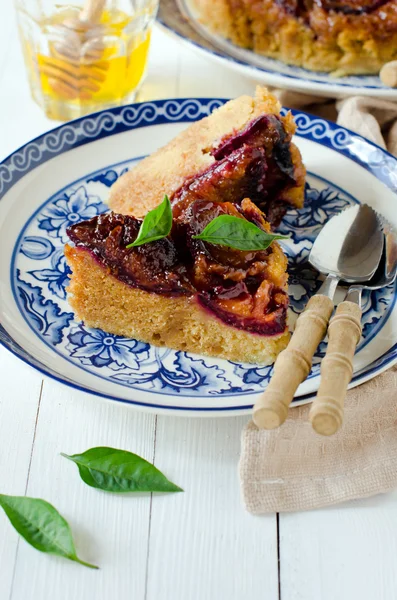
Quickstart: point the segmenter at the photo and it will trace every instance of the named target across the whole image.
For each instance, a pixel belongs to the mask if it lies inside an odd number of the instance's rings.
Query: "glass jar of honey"
[[[59,120],[69,120],[97,110],[119,105],[133,100],[145,74],[153,22],[157,12],[158,0],[78,0],[72,3],[59,0],[15,0],[22,46],[32,94],[35,101],[42,107],[49,118]]]

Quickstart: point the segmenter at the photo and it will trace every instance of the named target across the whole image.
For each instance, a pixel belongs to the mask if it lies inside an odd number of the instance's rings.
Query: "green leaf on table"
[[[161,239],[168,236],[172,227],[172,210],[170,201],[167,195],[165,195],[162,203],[147,213],[140,227],[137,237],[134,242],[126,246],[127,249],[151,242]]]
[[[14,528],[28,543],[41,552],[58,555],[93,569],[97,569],[98,567],[83,561],[77,556],[69,524],[52,505],[43,500],[21,496],[0,495],[0,504]]]
[[[106,491],[119,493],[128,492],[179,492],[184,491],[171,482],[151,463],[131,452],[107,447],[92,448],[81,454],[69,455],[61,453],[63,456],[76,463],[81,477],[85,483],[92,487]]]
[[[221,215],[212,220],[199,235],[191,236],[195,239],[201,240],[212,244],[225,246],[244,251],[258,251],[267,249],[274,240],[283,239],[288,239],[288,236],[279,235],[268,233],[264,231],[253,223],[244,219],[231,215]]]

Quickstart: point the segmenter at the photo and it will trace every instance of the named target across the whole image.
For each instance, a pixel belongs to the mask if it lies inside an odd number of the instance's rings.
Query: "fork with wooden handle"
[[[326,353],[321,364],[321,374],[320,385],[315,399],[310,410],[309,417],[314,430],[321,435],[332,435],[337,432],[343,422],[344,402],[348,385],[352,378],[353,372],[353,359],[357,345],[361,337],[362,328],[361,323],[361,312],[360,302],[353,302],[346,300],[338,305],[335,313],[330,322],[328,329],[328,343]]]

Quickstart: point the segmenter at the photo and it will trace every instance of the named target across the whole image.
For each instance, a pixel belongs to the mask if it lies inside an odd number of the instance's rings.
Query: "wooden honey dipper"
[[[93,94],[99,91],[102,83],[106,80],[106,71],[109,65],[107,61],[101,60],[104,48],[102,43],[95,39],[93,35],[102,15],[106,0],[87,0],[84,7],[80,12],[78,18],[67,19],[61,23],[65,30],[64,40],[51,43],[51,56],[41,58],[40,70],[42,74],[48,77],[48,82],[54,92],[63,98],[71,100],[78,98],[89,100]],[[93,38],[93,43],[89,43],[90,33]]]

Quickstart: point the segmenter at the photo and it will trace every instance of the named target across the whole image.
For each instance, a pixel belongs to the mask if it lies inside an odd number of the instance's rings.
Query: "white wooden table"
[[[37,552],[19,538],[0,509],[0,600],[272,600],[394,600],[397,596],[397,493],[306,513],[252,517],[242,508],[236,469],[239,453],[239,436],[247,417],[197,420],[150,415],[73,390],[41,376],[0,347],[0,493],[42,497],[53,503],[71,524],[80,556],[101,566],[100,571],[92,571],[71,562]],[[233,96],[252,91],[254,82],[205,60],[156,30],[153,39],[149,76],[141,93],[144,98],[187,96]],[[101,444],[132,450],[152,461],[185,490],[184,494],[152,497],[123,497],[99,492],[81,483],[74,465],[59,456],[61,451],[72,454]],[[3,0],[0,7],[0,158],[53,125],[30,98],[15,25],[11,0]]]

